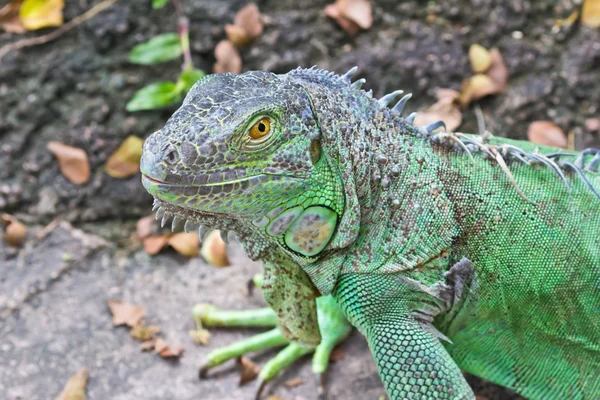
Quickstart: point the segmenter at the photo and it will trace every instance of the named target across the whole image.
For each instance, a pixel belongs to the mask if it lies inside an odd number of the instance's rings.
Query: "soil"
[[[252,384],[238,388],[238,375],[230,363],[202,382],[196,376],[201,359],[211,349],[251,335],[251,331],[215,330],[209,347],[196,347],[186,332],[194,327],[189,312],[196,302],[211,302],[223,308],[260,307],[262,299],[245,294],[246,281],[261,268],[247,259],[236,245],[231,246],[232,268],[216,270],[199,259],[185,259],[169,251],[152,258],[131,240],[137,219],[150,213],[151,199],[141,185],[139,175],[123,180],[110,178],[102,168],[109,156],[128,135],[146,136],[160,128],[176,107],[159,111],[127,113],[124,106],[137,89],[152,82],[175,79],[180,68],[178,61],[150,67],[132,65],[126,60],[131,47],[162,32],[176,32],[176,19],[171,4],[159,11],[152,10],[149,0],[121,1],[50,43],[8,53],[0,63],[0,211],[14,214],[30,228],[25,246],[17,251],[0,244],[0,399],[54,399],[70,375],[84,365],[90,371],[89,399],[238,399],[252,397]],[[408,107],[410,113],[434,103],[434,88],[459,88],[463,79],[471,75],[467,52],[471,43],[499,48],[511,75],[506,92],[480,101],[487,127],[495,135],[525,139],[529,122],[549,119],[574,136],[576,149],[600,145],[600,132],[585,131],[584,120],[600,116],[600,30],[575,24],[556,27],[556,22],[580,7],[580,1],[553,0],[403,1],[373,1],[374,27],[351,38],[322,12],[328,1],[274,0],[256,2],[266,18],[265,32],[242,52],[243,69],[267,69],[280,74],[298,66],[315,66],[343,73],[355,64],[377,97],[399,88],[415,94]],[[342,347],[346,357],[332,364],[328,377],[329,399],[378,399],[384,392],[363,338],[356,332]],[[185,1],[185,10],[190,19],[194,65],[210,72],[214,63],[213,50],[244,1]],[[167,341],[187,347],[182,360],[171,362],[141,351],[126,329],[112,327],[106,301],[113,297],[145,306],[148,320],[161,328]],[[85,185],[73,185],[61,175],[56,160],[45,147],[51,139],[84,149],[90,158],[93,178]],[[309,359],[303,359],[268,388],[284,399],[314,399],[316,394]],[[469,376],[477,393],[490,399],[519,398],[506,390]],[[82,0],[66,3],[65,20],[70,20],[98,2]],[[461,132],[478,132],[473,108],[465,110]],[[0,32],[0,46],[22,38],[39,35],[45,31],[21,35]],[[300,376],[304,384],[290,390],[281,383]],[[265,362],[273,352],[253,358]],[[42,229],[53,221],[54,229]]]

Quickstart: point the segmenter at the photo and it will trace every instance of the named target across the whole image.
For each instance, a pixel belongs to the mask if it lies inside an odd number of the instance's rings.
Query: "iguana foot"
[[[220,310],[209,304],[199,304],[194,307],[193,312],[194,318],[198,324],[204,327],[270,327],[274,329],[239,341],[210,352],[200,368],[199,375],[201,379],[206,378],[209,370],[229,360],[239,357],[248,353],[276,347],[285,346],[276,356],[263,365],[259,373],[257,385],[256,398],[259,398],[267,383],[272,380],[284,369],[305,355],[313,352],[312,367],[319,383],[318,394],[319,399],[325,399],[324,381],[324,374],[328,368],[330,355],[335,346],[347,338],[352,328],[334,299],[330,296],[326,296],[317,299],[318,320],[322,339],[320,344],[315,348],[306,348],[294,343],[290,343],[281,333],[277,326],[277,318],[275,312],[269,308],[240,311]],[[255,282],[260,286],[260,278],[255,278]]]

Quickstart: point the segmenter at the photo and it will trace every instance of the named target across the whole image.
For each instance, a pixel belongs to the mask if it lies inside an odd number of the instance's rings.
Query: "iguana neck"
[[[320,79],[322,74],[302,73],[298,82],[309,93],[322,134],[322,148],[337,165],[345,190],[345,208],[342,220],[338,223],[337,232],[326,252],[319,261],[302,265],[322,294],[329,293],[340,273],[347,269],[370,271],[385,269],[386,264],[402,265],[405,269],[412,269],[443,253],[450,245],[457,232],[450,202],[443,192],[438,173],[440,161],[421,129],[410,124],[361,91],[333,79]]]

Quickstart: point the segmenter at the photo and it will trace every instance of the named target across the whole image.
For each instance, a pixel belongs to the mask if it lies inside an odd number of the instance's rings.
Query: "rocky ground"
[[[215,330],[209,347],[195,347],[187,332],[194,327],[189,312],[196,302],[211,302],[225,308],[260,307],[263,300],[246,294],[246,280],[260,268],[246,259],[238,246],[231,246],[232,268],[215,270],[199,259],[185,259],[170,250],[152,258],[128,241],[139,218],[149,214],[151,203],[137,176],[124,180],[110,178],[101,168],[123,139],[132,134],[144,137],[160,127],[175,108],[157,112],[127,113],[124,106],[136,90],[150,82],[175,78],[179,69],[177,61],[148,68],[127,63],[129,49],[160,32],[176,31],[176,22],[171,5],[161,11],[152,11],[149,0],[121,1],[53,42],[7,54],[0,64],[0,211],[14,214],[30,228],[25,246],[16,251],[0,244],[0,399],[54,399],[70,375],[83,366],[90,372],[89,399],[250,399],[254,389],[252,384],[238,388],[239,377],[232,364],[219,369],[206,382],[197,380],[197,369],[203,356],[211,349],[251,335],[251,331]],[[322,12],[328,1],[283,0],[257,2],[267,21],[264,34],[242,52],[243,68],[285,72],[297,66],[317,66],[343,73],[355,64],[377,96],[398,88],[415,94],[408,107],[412,111],[433,104],[435,87],[459,89],[462,80],[471,74],[467,54],[470,43],[499,48],[511,74],[507,92],[480,101],[489,130],[498,135],[523,139],[531,120],[551,120],[566,132],[573,131],[577,149],[600,144],[598,132],[586,131],[584,120],[599,116],[600,92],[600,31],[574,24],[555,29],[556,19],[566,18],[578,6],[576,1],[499,1],[487,0],[430,2],[408,1],[373,1],[374,27],[351,38]],[[328,386],[330,399],[377,399],[384,393],[364,340],[356,332],[342,347],[346,357],[332,365]],[[194,64],[208,72],[212,70],[214,45],[224,37],[223,28],[245,2],[187,0],[184,7],[190,19]],[[141,351],[126,329],[113,327],[106,301],[114,297],[146,307],[148,321],[161,327],[165,339],[186,346],[182,360],[171,362]],[[93,176],[87,185],[74,185],[64,178],[46,145],[51,139],[82,148],[89,155]],[[284,399],[314,399],[315,391],[308,358],[291,368],[269,388]],[[493,400],[512,396],[499,387],[472,379],[478,393]],[[66,4],[65,19],[70,20],[91,7],[97,1],[83,0]],[[461,131],[477,132],[477,126],[472,109],[467,109]],[[19,39],[16,34],[0,33],[0,46]],[[282,383],[299,376],[304,384],[288,390]],[[262,363],[275,353],[253,357]],[[45,226],[58,218],[62,221],[43,231]]]

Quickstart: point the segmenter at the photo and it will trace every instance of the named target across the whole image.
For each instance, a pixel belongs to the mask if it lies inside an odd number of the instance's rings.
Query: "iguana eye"
[[[260,139],[265,136],[270,132],[271,126],[271,122],[269,118],[263,117],[255,123],[251,127],[248,132],[248,135],[254,140]]]

